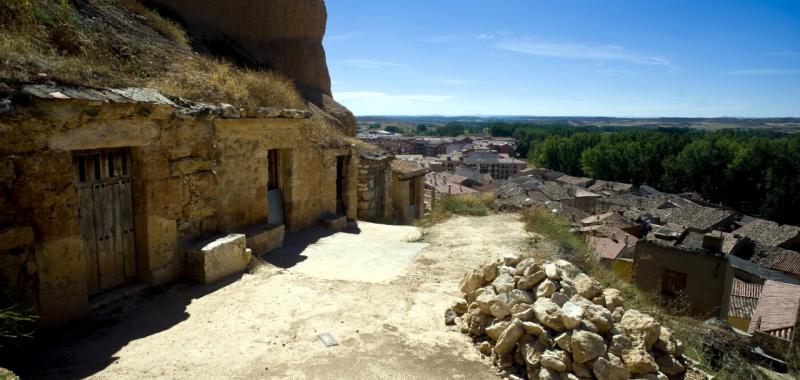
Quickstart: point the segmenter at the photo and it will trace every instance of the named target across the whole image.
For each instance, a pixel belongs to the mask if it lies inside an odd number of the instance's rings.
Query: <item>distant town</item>
[[[495,137],[479,133],[449,137],[403,134],[392,128],[374,128],[375,122],[361,127],[357,137],[410,166],[425,171],[423,196],[427,211],[442,197],[494,193],[499,209],[514,210],[539,207],[563,216],[571,222],[573,232],[583,234],[589,246],[601,262],[622,278],[634,283],[644,290],[668,298],[683,298],[689,302],[691,314],[720,318],[733,328],[753,335],[755,342],[765,351],[764,360],[786,357],[800,340],[797,333],[800,311],[800,227],[780,224],[745,214],[731,208],[709,202],[696,193],[668,194],[651,187],[568,175],[551,169],[534,167],[519,157],[517,141],[510,137]]]

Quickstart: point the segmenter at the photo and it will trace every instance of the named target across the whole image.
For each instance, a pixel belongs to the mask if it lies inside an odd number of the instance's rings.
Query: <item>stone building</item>
[[[632,277],[634,283],[642,290],[659,294],[663,297],[673,299],[683,296],[689,303],[690,313],[697,315],[725,317],[733,279],[733,270],[727,260],[727,256],[720,252],[721,239],[695,231],[685,230],[680,235],[670,231],[655,230],[650,236],[637,242],[634,253]]]
[[[430,170],[416,161],[400,160],[385,152],[363,152],[359,153],[358,180],[358,219],[404,224],[409,223],[423,215],[425,208],[423,199],[424,183],[425,176]]]
[[[97,297],[133,284],[143,287],[160,285],[186,276],[194,269],[186,257],[200,257],[222,245],[235,256],[236,267],[201,277],[204,282],[243,268],[249,257],[243,246],[259,254],[282,244],[284,233],[317,225],[326,218],[356,218],[356,157],[352,146],[323,138],[306,111],[270,109],[239,110],[225,105],[218,107],[191,103],[177,104],[152,90],[95,89],[48,85],[13,85],[7,98],[0,105],[0,255],[0,289],[33,306],[44,324],[58,324],[88,311]]]

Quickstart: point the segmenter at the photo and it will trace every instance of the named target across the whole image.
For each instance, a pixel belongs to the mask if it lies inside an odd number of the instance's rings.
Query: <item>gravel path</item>
[[[94,314],[53,337],[24,372],[30,377],[120,379],[162,378],[181,379],[234,378],[371,378],[423,379],[440,378],[498,378],[489,359],[482,359],[467,337],[443,323],[444,311],[458,295],[457,285],[464,272],[509,252],[520,252],[527,244],[523,227],[514,215],[500,214],[477,218],[455,217],[426,231],[423,239],[418,239],[419,231],[412,227],[383,226],[360,222],[361,234],[337,233],[297,251],[298,258],[286,269],[264,264],[251,273],[211,287],[180,286]],[[316,335],[328,331],[340,342],[338,346],[326,348]]]

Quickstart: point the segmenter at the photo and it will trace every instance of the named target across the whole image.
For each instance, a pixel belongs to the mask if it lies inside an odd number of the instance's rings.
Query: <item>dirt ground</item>
[[[18,371],[26,378],[72,378],[121,379],[161,378],[182,379],[231,378],[286,378],[305,379],[328,378],[386,378],[409,379],[455,378],[470,379],[498,378],[489,359],[482,359],[467,337],[443,323],[444,311],[458,295],[457,284],[465,271],[509,253],[523,250],[527,243],[523,227],[513,214],[501,214],[478,218],[456,217],[425,231],[423,238],[415,227],[389,226],[361,223],[358,234],[343,232],[327,236],[318,230],[292,237],[286,247],[265,257],[270,264],[260,265],[254,272],[209,287],[177,285],[160,292],[115,304],[56,332]],[[340,345],[327,348],[317,336],[328,331]]]

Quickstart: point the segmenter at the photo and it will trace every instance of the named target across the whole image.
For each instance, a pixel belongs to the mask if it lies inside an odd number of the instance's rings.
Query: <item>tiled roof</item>
[[[729,315],[750,320],[757,305],[763,286],[759,284],[747,283],[734,278],[733,282],[732,291],[730,299],[730,306]]]
[[[572,198],[569,193],[568,189],[564,186],[556,182],[548,181],[541,185],[538,190],[544,193],[551,200],[558,201]]]
[[[744,225],[734,232],[748,237],[754,240],[773,246],[778,246],[792,239],[797,238],[800,233],[800,227],[788,225],[780,225],[771,221],[761,220],[756,220]]]
[[[680,207],[658,210],[654,210],[659,216],[659,218],[665,221],[690,227],[703,231],[707,231],[717,226],[727,219],[733,216],[732,212],[725,210],[689,204],[685,204]]]
[[[793,274],[800,275],[800,253],[788,250],[778,247],[771,246],[758,242],[754,243],[754,250],[750,260],[760,265],[770,269]]]
[[[575,197],[578,198],[597,198],[601,196],[597,194],[580,188],[577,188],[575,192]]]
[[[633,185],[624,183],[610,181],[600,180],[596,180],[594,184],[587,189],[591,191],[596,191],[609,190],[617,192],[627,192],[632,189]]]
[[[616,259],[626,246],[622,240],[615,241],[609,238],[601,237],[589,237],[589,246],[593,251],[597,253],[598,257],[612,260]]]
[[[453,181],[453,177],[457,180],[464,177],[447,173],[435,172],[426,173],[425,180],[426,185],[435,188],[438,193],[455,195],[476,193],[479,191]]]
[[[593,179],[584,177],[577,177],[566,175],[564,175],[556,179],[556,180],[563,183],[572,185],[586,187],[595,181]]]
[[[768,280],[767,280],[763,286],[759,300],[755,310],[752,316],[749,332],[753,332],[757,330],[783,339],[787,339],[793,335],[798,316],[798,308],[800,308],[800,285],[796,285]]]

